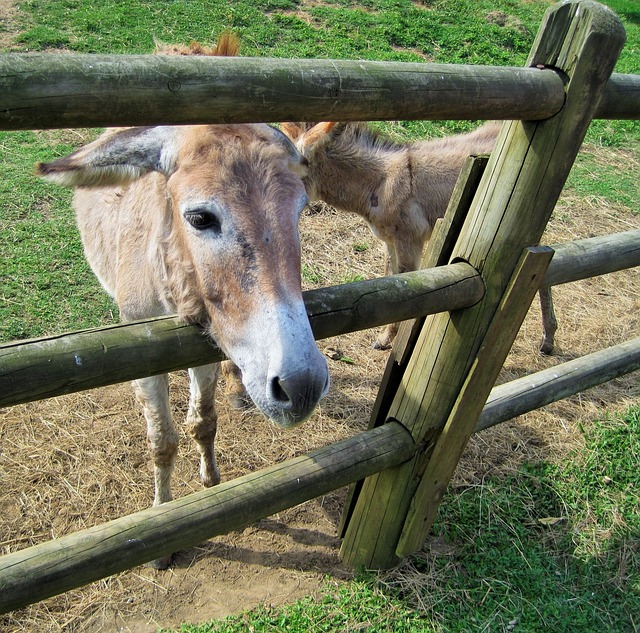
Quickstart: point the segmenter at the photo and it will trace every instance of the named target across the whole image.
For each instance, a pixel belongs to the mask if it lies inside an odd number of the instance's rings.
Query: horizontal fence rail
[[[193,57],[142,55],[64,55],[11,53],[0,56],[0,128],[5,130],[136,125],[337,120],[494,119],[541,120],[555,115],[563,105],[565,96],[563,82],[556,72],[549,69],[398,62],[256,58]],[[640,119],[640,76],[613,73],[606,87],[594,118]]]
[[[66,536],[0,557],[0,613],[4,613],[197,544],[207,539],[237,529],[331,491],[386,468],[396,466],[410,458],[415,452],[415,445],[411,436],[401,424],[390,423],[312,452],[308,454],[189,495],[179,499]]]
[[[640,76],[636,75],[626,75],[613,73],[608,82],[600,99],[594,118],[599,119],[628,119],[635,120],[640,119]]]
[[[219,361],[224,358],[221,351],[198,328],[184,324],[173,316],[128,324],[123,324],[31,341],[8,343],[0,346],[0,406],[6,406],[112,384],[151,375]],[[321,339],[439,312],[459,309],[475,304],[482,297],[483,285],[475,270],[462,262],[452,265],[304,292],[305,302],[315,337]],[[554,245],[555,254],[544,278],[544,285],[549,286],[612,272],[640,265],[640,229],[626,232]]]
[[[0,406],[6,406],[101,386],[218,361],[225,358],[215,344],[204,336],[200,328],[186,325],[176,318],[168,317],[134,323],[118,325],[32,341],[8,343],[0,346]],[[315,337],[320,339],[446,310],[454,310],[473,305],[483,297],[484,287],[477,271],[464,262],[447,266],[304,292],[305,303]]]
[[[299,60],[241,57],[178,57],[147,55],[54,55],[42,53],[10,53],[0,56],[0,129],[12,130],[39,128],[89,127],[198,123],[233,123],[265,121],[424,119],[546,119],[557,113],[564,103],[564,86],[559,76],[553,70],[444,64],[334,60]],[[613,74],[606,87],[595,118],[640,119],[640,76]],[[109,109],[101,107],[108,101]]]
[[[544,277],[543,285],[548,287],[606,274],[638,266],[640,265],[640,229],[636,229],[619,233],[591,238],[586,238],[551,246],[556,251]]]
[[[640,337],[632,340],[616,345],[523,377],[493,388],[474,430],[477,432],[536,409],[576,394],[590,388],[640,369]]]
[[[64,55],[11,53],[0,56],[0,129],[18,129],[197,123],[216,123],[301,120],[468,119],[510,119],[533,120],[548,118],[557,113],[564,103],[563,82],[554,71],[529,68],[394,62],[252,58],[177,57],[146,55]],[[640,119],[640,76],[612,74],[595,118]],[[107,112],[102,106],[107,101],[111,105]]]
[[[214,123],[306,120],[449,119],[494,118],[531,120],[549,118],[558,112],[564,103],[564,84],[556,71],[539,69],[420,63],[335,60],[299,60],[240,57],[191,57],[144,55],[65,55],[11,53],[0,56],[0,128],[16,129],[196,123]]]

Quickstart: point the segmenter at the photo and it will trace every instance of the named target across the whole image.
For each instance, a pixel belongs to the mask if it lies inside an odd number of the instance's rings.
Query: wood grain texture
[[[640,337],[632,340],[619,344],[526,376],[493,388],[474,429],[475,433],[533,410],[539,408],[613,379],[640,369]]]
[[[424,465],[417,463],[417,470],[423,473],[409,506],[405,523],[399,539],[396,554],[401,557],[420,549],[427,537],[443,495],[463,452],[474,427],[469,421],[479,417],[488,394],[495,382],[543,278],[554,252],[549,248],[537,247],[526,249],[487,331],[472,366],[458,395],[446,423],[431,450],[418,457]]]
[[[212,340],[205,336],[201,328],[187,325],[172,316],[124,325],[118,325],[30,341],[9,343],[0,346],[0,406],[7,406],[204,364],[220,361],[225,357]],[[484,290],[477,272],[466,264],[460,264],[319,289],[303,293],[314,335],[319,339],[368,328],[443,310],[463,307],[479,300]]]
[[[552,286],[576,281],[634,267],[640,265],[640,229],[636,229],[619,233],[577,240],[562,244],[550,245],[556,252],[543,281],[543,286]]]
[[[152,55],[91,55],[83,54],[10,53],[0,56],[0,129],[19,129],[201,123],[221,123],[337,120],[514,118],[536,120],[553,116],[562,107],[564,95],[561,79],[552,71],[525,68],[398,62],[303,59],[298,60],[240,57],[176,57]]]

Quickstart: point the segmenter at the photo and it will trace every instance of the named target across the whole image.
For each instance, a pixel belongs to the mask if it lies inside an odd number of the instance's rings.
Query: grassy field
[[[506,65],[522,65],[548,2],[466,2],[461,0],[419,4],[406,0],[374,0],[365,3],[339,2],[306,3],[283,0],[259,2],[147,1],[132,3],[110,0],[96,4],[80,0],[29,0],[19,3],[21,10],[14,18],[20,33],[10,38],[6,50],[65,50],[96,53],[144,53],[153,51],[155,41],[176,42],[212,42],[220,31],[231,27],[242,39],[242,55],[295,57],[351,58]],[[0,191],[3,208],[0,227],[5,238],[0,246],[0,258],[7,268],[0,287],[0,341],[45,335],[113,322],[116,309],[100,292],[81,254],[69,206],[70,194],[32,177],[33,162],[63,155],[91,138],[91,131],[65,132],[0,132],[0,159],[4,176]],[[596,164],[587,154],[580,157],[569,184],[582,194],[620,197],[629,207],[638,193],[637,179],[632,173],[622,177],[617,164]],[[637,122],[613,122],[595,121],[587,139],[597,145],[637,152],[640,142]],[[618,72],[639,73],[638,16],[632,10],[632,2],[609,3],[625,19],[629,41],[616,68]],[[411,122],[384,125],[398,140],[444,134],[472,126],[471,122]]]
[[[452,489],[445,497],[430,545],[389,574],[361,574],[347,584],[328,579],[323,597],[276,608],[263,606],[226,620],[201,625],[183,624],[182,632],[370,631],[419,632],[489,631],[622,632],[640,631],[640,409],[630,409],[625,416],[606,416],[584,430],[583,447],[562,465],[543,462],[529,464],[510,475],[485,479],[481,485]],[[59,50],[98,53],[149,53],[155,41],[211,43],[227,27],[241,37],[243,55],[294,57],[345,58],[506,65],[523,65],[548,1],[537,0],[464,1],[350,0],[301,1],[123,0],[25,0],[0,27],[5,51]],[[0,184],[0,263],[0,341],[38,337],[117,321],[117,308],[103,293],[84,260],[70,205],[70,193],[35,179],[32,164],[66,154],[96,135],[94,130],[0,132],[0,159],[4,176]],[[595,121],[567,186],[573,196],[638,212],[640,205],[637,165],[640,154],[640,122]],[[623,20],[629,38],[615,71],[640,74],[640,15],[636,0],[607,1]],[[474,122],[397,122],[380,125],[395,138],[407,139],[439,135],[471,127]],[[320,272],[307,264],[304,281],[323,285],[345,281]]]

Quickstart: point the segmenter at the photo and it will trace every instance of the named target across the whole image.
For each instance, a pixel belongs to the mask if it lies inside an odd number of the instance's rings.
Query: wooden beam
[[[640,75],[620,74],[614,73],[607,83],[599,102],[594,118],[599,119],[621,119],[636,120],[640,119]]]
[[[477,432],[580,392],[613,379],[640,369],[640,337],[632,340],[616,345],[523,377],[493,388],[474,429]]]
[[[552,70],[406,62],[385,62],[344,60],[158,56],[154,55],[90,55],[84,54],[9,53],[0,56],[0,129],[19,129],[201,123],[218,123],[338,120],[515,118],[533,120],[551,117],[562,107],[564,95],[561,79]]]
[[[577,240],[568,243],[551,245],[556,252],[543,281],[543,286],[547,287],[572,282],[629,268],[640,266],[640,229],[596,237]]]
[[[458,235],[463,224],[488,160],[487,156],[474,156],[468,158],[463,167],[451,197],[445,216],[437,221],[422,260],[422,268],[426,269],[445,266],[449,260]],[[382,424],[386,420],[389,407],[394,396],[414,345],[424,322],[425,315],[412,321],[405,321],[401,324],[393,345],[372,411],[369,428]]]
[[[434,436],[433,449],[425,451],[419,458],[425,464],[416,466],[423,474],[412,499],[402,533],[399,538],[396,553],[400,557],[418,550],[425,541],[448,483],[462,455],[473,429],[468,420],[478,419],[488,394],[495,382],[537,291],[554,252],[549,248],[538,247],[526,249],[488,329],[482,344],[460,391],[445,425],[438,436]]]
[[[587,0],[563,2],[548,9],[526,65],[553,67],[566,77],[566,101],[561,113],[543,122],[516,122],[504,123],[450,261],[465,260],[481,273],[487,290],[481,302],[471,308],[427,318],[388,415],[408,428],[428,459],[417,459],[366,479],[344,538],[341,556],[349,566],[386,567],[395,564],[428,530],[439,501],[436,495],[420,506],[411,503],[418,487],[437,489],[447,485],[450,468],[438,473],[438,481],[420,482],[429,466],[428,454],[438,446],[438,455],[456,454],[472,432],[478,417],[470,407],[468,417],[455,407],[524,248],[539,242],[625,40],[624,29],[615,15],[604,6]],[[444,420],[451,420],[451,425],[445,423],[446,435],[440,431]],[[405,523],[411,507],[410,524]]]
[[[0,406],[7,406],[194,366],[215,362],[224,359],[222,353],[200,328],[186,325],[173,316],[129,324],[124,324],[30,341],[6,343],[0,346]],[[304,299],[314,334],[318,339],[381,325],[447,309],[456,309],[476,302],[481,298],[484,288],[477,271],[462,262],[451,266],[413,272],[305,292]]]
[[[467,215],[470,206],[487,163],[488,156],[470,156],[465,162],[456,183],[444,217],[437,220],[422,261],[422,268],[443,266],[449,261],[455,242]],[[384,424],[387,419],[389,409],[399,387],[410,357],[424,323],[424,316],[410,321],[402,321],[387,361],[370,417],[369,428]],[[363,481],[353,483],[345,501],[338,532],[342,538],[351,519],[356,502],[362,488]]]
[[[0,406],[8,406],[32,400],[130,380],[146,375],[176,370],[222,360],[223,354],[197,327],[185,325],[173,316],[130,324],[123,324],[35,340],[0,344]],[[484,289],[478,275],[467,275],[463,263],[435,271],[423,271],[305,292],[305,300],[316,339],[324,338],[444,310],[457,309],[479,299]],[[542,285],[549,286],[612,272],[640,265],[640,229],[626,232],[553,245],[555,253]],[[409,332],[399,340],[403,343],[400,351],[391,356],[372,415],[372,425],[383,423],[406,364],[407,339],[413,340],[421,328],[407,323],[402,327]],[[386,383],[395,385],[393,389],[384,390]]]

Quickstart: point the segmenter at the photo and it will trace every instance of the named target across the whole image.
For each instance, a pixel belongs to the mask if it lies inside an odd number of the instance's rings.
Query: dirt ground
[[[339,539],[335,535],[346,490],[340,490],[179,554],[167,572],[140,567],[1,617],[0,629],[7,632],[28,631],[123,631],[141,633],[224,616],[262,603],[276,605],[321,592],[325,582],[339,582],[350,575],[338,559]],[[0,545],[4,554],[141,509],[152,502],[152,475],[146,448],[144,422],[128,385],[120,385],[0,410],[0,475],[3,493],[0,503]],[[220,425],[217,453],[225,481],[340,439],[365,428],[387,354],[370,348],[375,332],[365,331],[320,342],[321,346],[337,347],[355,363],[330,361],[333,388],[310,421],[296,431],[281,431],[254,411],[230,411],[221,388],[218,397]],[[639,270],[631,270],[555,288],[559,325],[556,354],[545,358],[536,351],[540,333],[538,305],[534,303],[501,376],[502,382],[637,336]],[[524,460],[559,460],[581,443],[578,425],[638,402],[637,375],[631,375],[474,436],[455,475],[453,486],[473,485],[489,475],[512,471]],[[382,275],[384,252],[359,221],[326,208],[303,216],[302,226],[305,267],[316,272],[319,285],[338,282],[347,275]],[[626,210],[602,207],[602,201],[578,200],[564,197],[555,214],[546,240],[547,244],[639,227],[638,218]],[[200,489],[196,452],[183,434],[174,482],[176,498]],[[172,376],[172,400],[176,422],[184,420],[187,388],[185,371]]]

